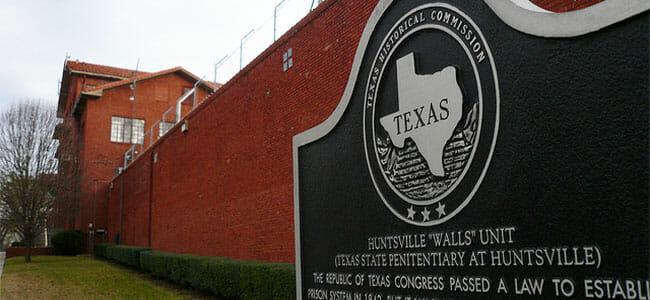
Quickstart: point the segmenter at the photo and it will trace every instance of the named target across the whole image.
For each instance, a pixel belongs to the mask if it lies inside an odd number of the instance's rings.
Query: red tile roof
[[[77,71],[101,74],[120,77],[128,78],[132,77],[135,70],[114,67],[77,61],[68,60],[66,64],[68,69]],[[138,71],[138,75],[143,75],[150,74],[149,72]]]
[[[141,81],[153,78],[175,72],[180,72],[191,78],[196,81],[200,80],[198,77],[183,68],[179,66],[174,68],[153,73],[147,73],[141,74],[139,71],[137,77],[128,76],[130,78],[103,84],[84,91],[87,92],[103,91],[103,90],[117,87],[128,84],[131,84],[134,80]],[[206,88],[213,89],[214,85],[209,82],[203,81],[202,83]],[[222,85],[218,84],[217,86],[219,87]]]

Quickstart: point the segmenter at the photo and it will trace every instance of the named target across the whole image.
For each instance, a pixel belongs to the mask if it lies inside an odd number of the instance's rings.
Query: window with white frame
[[[292,52],[292,48],[289,48],[283,55],[283,71],[285,71],[285,72],[289,69],[293,67],[293,61]]]
[[[136,144],[143,144],[144,140],[144,134],[145,120],[141,119],[136,119],[112,116],[111,123],[111,136],[110,138],[111,142],[125,143]]]
[[[162,121],[159,125],[159,137],[161,137],[166,133],[173,127],[175,123]]]

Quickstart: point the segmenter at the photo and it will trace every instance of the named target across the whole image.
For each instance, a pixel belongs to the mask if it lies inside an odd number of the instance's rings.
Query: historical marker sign
[[[554,16],[529,12],[505,1],[380,1],[361,38],[350,80],[340,104],[327,122],[294,138],[294,166],[296,209],[296,256],[298,295],[303,299],[487,299],[553,298],[650,299],[648,168],[648,21],[645,3],[610,0],[572,15]]]
[[[451,4],[434,3],[419,6],[408,12],[394,24],[383,39],[372,63],[365,94],[366,108],[363,117],[365,150],[369,170],[378,194],[392,213],[407,223],[423,226],[440,224],[454,216],[467,204],[478,187],[488,167],[498,130],[499,97],[496,71],[490,50],[481,32],[472,19]],[[418,74],[416,70],[432,70],[433,74]]]

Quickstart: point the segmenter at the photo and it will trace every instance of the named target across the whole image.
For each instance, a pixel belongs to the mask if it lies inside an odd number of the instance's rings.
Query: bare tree
[[[10,231],[10,228],[5,226],[0,225],[0,250],[3,251],[5,250],[5,244],[6,240],[5,240]]]
[[[25,262],[31,262],[31,248],[36,237],[42,232],[46,225],[46,219],[50,214],[54,205],[54,194],[56,178],[57,162],[55,155],[58,142],[52,138],[52,134],[58,122],[54,108],[34,102],[29,102],[16,105],[0,114],[0,213],[4,221],[23,238],[26,247]]]

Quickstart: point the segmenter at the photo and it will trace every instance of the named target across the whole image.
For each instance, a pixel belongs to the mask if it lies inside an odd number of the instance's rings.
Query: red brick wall
[[[59,146],[57,150],[57,157],[59,160],[59,172],[62,173],[72,174],[77,168],[77,160],[79,148],[78,142],[80,138],[80,122],[76,118],[72,116],[71,110],[77,95],[81,88],[85,79],[84,76],[74,73],[69,75],[69,85],[67,91],[60,91],[63,93],[67,93],[67,97],[64,101],[62,111],[64,116],[62,126],[65,126],[66,135],[58,137],[59,141]],[[54,226],[58,228],[77,228],[76,223],[77,207],[78,196],[71,194],[65,203],[57,203],[56,209],[58,213],[55,215]],[[67,161],[61,160],[64,156]]]
[[[149,246],[159,250],[248,259],[288,262],[294,261],[294,243],[292,167],[292,137],[326,119],[337,105],[345,87],[359,38],[376,1],[341,0],[325,2],[259,57],[189,116],[189,132],[183,133],[177,127],[114,180],[109,207],[109,237],[112,242],[119,227],[119,183],[124,180],[122,239],[124,244]],[[285,73],[282,69],[282,54],[289,48],[293,49],[294,66]],[[151,231],[148,232],[149,211],[148,196],[151,196]],[[144,190],[150,183],[152,187],[151,194]],[[157,162],[152,164],[153,155],[157,155]],[[150,233],[151,244],[146,243]]]
[[[43,255],[54,255],[54,248],[50,247],[32,247],[31,250],[31,254],[32,256]],[[24,247],[10,247],[6,248],[6,258],[14,257],[19,256],[24,256],[26,248]]]
[[[149,181],[150,175],[151,160],[149,155],[133,163],[133,171],[124,175],[120,180],[124,180],[123,186],[119,187],[124,189],[124,193],[122,213],[123,214],[122,225],[123,230],[122,241],[124,244],[149,246],[148,236],[149,228],[149,211],[150,189]]]
[[[120,200],[123,195],[122,183],[122,178],[116,179],[118,180],[113,180],[108,192],[108,200],[106,214],[107,223],[106,226],[107,242],[112,243],[116,243],[116,237],[120,230]]]
[[[113,243],[122,226],[121,244],[134,245],[149,246],[149,218],[150,188],[149,183],[151,167],[150,152],[147,152],[147,157],[143,157],[134,162],[131,166],[132,171],[126,173],[113,182],[113,187],[110,191],[110,199],[107,204],[108,208],[107,219],[108,217],[107,230],[108,232],[107,241]],[[120,208],[120,200],[122,197],[122,203]],[[120,210],[122,215],[122,219],[120,219]]]
[[[80,151],[80,163],[83,174],[81,188],[80,211],[76,219],[76,229],[87,231],[88,223],[94,223],[97,229],[107,228],[108,184],[115,174],[115,168],[121,166],[124,153],[132,144],[110,142],[111,116],[145,119],[145,132],[157,121],[161,119],[163,113],[175,105],[175,101],[182,95],[184,87],[193,87],[193,81],[183,75],[176,73],[170,73],[162,76],[138,82],[137,85],[135,101],[129,100],[132,90],[126,85],[104,91],[101,98],[94,100],[87,100],[85,109],[81,118],[81,123],[84,128],[82,138],[82,147]],[[209,93],[204,89],[199,89],[197,99],[204,99]],[[145,144],[149,145],[149,137],[145,136]],[[157,128],[154,133],[154,141],[158,136]]]

